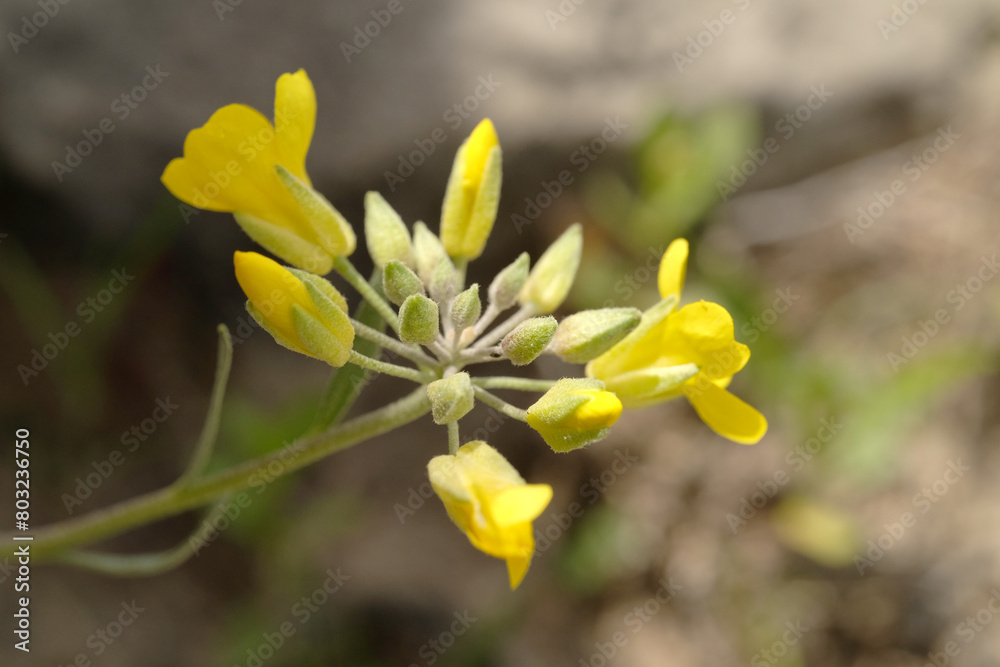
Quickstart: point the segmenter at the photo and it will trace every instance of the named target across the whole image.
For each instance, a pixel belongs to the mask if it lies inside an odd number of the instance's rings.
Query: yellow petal
[[[506,558],[511,590],[515,590],[523,580],[529,568],[531,560],[531,555],[525,556],[515,556]]]
[[[287,228],[294,229],[305,236],[310,234],[296,203],[281,184],[273,169],[278,157],[273,126],[257,111],[245,105],[231,104],[216,111],[205,125],[189,132],[184,145],[184,157],[171,161],[161,179],[170,191],[181,200],[194,206],[220,211],[241,211]]]
[[[463,185],[473,190],[478,189],[486,164],[490,149],[499,145],[498,138],[492,121],[487,117],[479,123],[470,135],[465,146],[465,172],[463,176]]]
[[[552,487],[546,484],[529,484],[521,486],[512,487],[497,494],[489,500],[489,511],[495,523],[501,527],[513,526],[517,524],[530,522],[539,517],[551,500],[553,492]]]
[[[685,306],[669,317],[663,330],[663,335],[656,348],[661,356],[657,365],[676,365],[694,363],[713,380],[730,377],[744,367],[751,354],[745,345],[735,342],[733,319],[725,309],[717,304],[702,301]]]
[[[298,343],[299,338],[293,322],[292,305],[298,305],[308,312],[315,313],[315,307],[301,281],[278,263],[257,253],[236,251],[234,255],[234,263],[237,280],[250,301],[259,312],[266,318],[268,323],[290,341]]]
[[[277,163],[283,166],[308,185],[312,185],[305,170],[305,161],[314,131],[316,112],[316,98],[313,86],[305,71],[301,69],[296,72],[283,74],[277,79],[275,102],[275,121],[277,156]]]
[[[571,428],[584,429],[593,429],[609,427],[616,423],[622,412],[622,404],[618,397],[610,391],[596,390],[585,390],[581,393],[590,394],[593,398],[580,406],[573,412],[567,420],[567,426]]]
[[[689,250],[688,242],[684,239],[676,239],[668,247],[661,260],[658,276],[658,286],[661,297],[675,295],[679,298],[685,282],[686,267]]]
[[[762,438],[767,429],[767,422],[761,413],[729,392],[700,375],[683,385],[684,393],[702,420],[711,428],[720,435],[741,444],[754,444]]]

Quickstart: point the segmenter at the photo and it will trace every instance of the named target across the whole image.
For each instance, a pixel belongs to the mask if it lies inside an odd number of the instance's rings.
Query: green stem
[[[224,398],[231,367],[233,352],[232,340],[227,327],[221,324],[218,326],[219,344],[217,364],[215,378],[206,419],[192,458],[183,474],[176,484],[184,484],[202,474],[210,460],[218,435]]]
[[[438,362],[432,359],[416,347],[402,342],[353,319],[351,321],[357,335],[377,344],[383,348],[388,349],[405,358],[418,364],[437,366]]]
[[[377,290],[362,276],[346,257],[337,257],[334,261],[334,269],[347,280],[358,293],[376,309],[382,317],[395,331],[399,331],[398,317],[393,309]]]
[[[194,539],[203,526],[214,523],[224,513],[228,495],[213,508],[197,526],[188,538],[171,549],[159,552],[135,554],[121,554],[80,550],[68,551],[53,557],[54,561],[112,576],[129,577],[157,575],[177,568],[193,556],[206,543]]]
[[[359,366],[381,373],[405,379],[408,379],[418,383],[423,383],[431,379],[427,374],[417,370],[378,360],[368,357],[359,353],[354,350],[350,351],[349,361]]]
[[[507,389],[527,391],[539,391],[543,392],[547,391],[555,385],[556,381],[504,376],[486,376],[472,378],[472,383],[485,389]]]
[[[333,453],[416,420],[430,411],[430,405],[424,388],[420,387],[409,395],[376,411],[355,418],[316,436],[297,441],[269,454],[191,482],[182,487],[173,486],[152,492],[93,513],[40,528],[31,543],[32,556],[38,561],[52,557],[67,550],[108,538],[134,528],[205,505],[224,495],[236,492],[249,486],[251,482],[281,477]],[[13,541],[13,534],[0,535],[0,558],[12,554],[19,543]]]
[[[479,386],[473,385],[473,387],[476,397],[483,402],[509,417],[516,419],[523,422],[527,422],[526,411],[510,404]]]
[[[458,422],[454,421],[447,424],[448,435],[449,453],[454,456],[458,453],[459,445],[459,429]]]

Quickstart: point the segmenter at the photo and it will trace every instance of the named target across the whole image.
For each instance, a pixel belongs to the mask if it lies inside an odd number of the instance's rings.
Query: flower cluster
[[[479,550],[506,561],[512,589],[522,582],[535,549],[532,524],[550,502],[553,490],[547,484],[528,484],[498,451],[481,440],[460,445],[458,424],[478,400],[530,425],[555,452],[567,452],[604,438],[623,410],[685,396],[705,422],[718,433],[740,443],[755,443],[767,430],[763,415],[725,390],[730,380],[747,362],[750,350],[734,340],[733,320],[721,306],[700,301],[678,309],[688,251],[685,240],[674,241],[663,256],[659,274],[661,301],[644,313],[630,307],[582,311],[558,321],[552,315],[565,301],[580,264],[582,237],[580,225],[571,225],[532,266],[525,252],[490,281],[484,305],[479,284],[465,285],[466,265],[483,253],[496,217],[500,191],[502,153],[493,123],[484,119],[458,149],[446,188],[438,235],[418,221],[410,229],[383,196],[371,191],[365,197],[364,238],[377,271],[371,281],[361,276],[348,259],[357,246],[353,227],[313,186],[304,167],[316,117],[315,92],[303,70],[277,80],[274,124],[253,108],[238,104],[226,105],[186,137],[183,157],[170,161],[161,180],[181,200],[198,208],[229,212],[252,239],[290,267],[254,252],[234,253],[236,279],[247,297],[247,311],[281,345],[339,368],[348,363],[424,384],[433,421],[447,427],[449,453],[434,457],[428,464],[429,480],[453,521]],[[568,362],[586,365],[586,376],[547,381],[501,376],[472,376],[465,368],[498,360],[525,366],[543,354],[554,354]],[[378,315],[379,325],[365,324],[350,315],[346,298],[323,276],[332,271],[339,273]],[[492,393],[492,388],[545,392],[529,408],[520,409]],[[359,353],[354,342],[360,337],[391,353],[397,364]]]

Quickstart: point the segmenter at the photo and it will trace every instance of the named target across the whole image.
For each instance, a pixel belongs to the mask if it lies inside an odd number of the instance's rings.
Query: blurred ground
[[[994,2],[821,2],[411,3],[348,61],[343,48],[386,3],[282,5],[223,1],[151,7],[117,2],[61,5],[42,28],[0,58],[0,188],[6,211],[0,253],[6,381],[2,386],[5,427],[32,429],[35,523],[67,518],[65,498],[164,400],[180,406],[74,512],[88,511],[169,483],[182,468],[204,414],[214,363],[214,325],[222,320],[240,336],[241,300],[231,274],[230,252],[251,246],[226,216],[201,213],[187,221],[157,179],[190,130],[222,104],[240,100],[270,113],[275,76],[305,66],[320,93],[319,120],[308,167],[314,181],[355,222],[365,189],[379,189],[406,218],[435,224],[454,149],[480,117],[493,117],[505,149],[504,195],[491,252],[470,271],[480,281],[526,248],[534,257],[573,219],[586,223],[589,259],[574,302],[645,307],[655,299],[651,276],[635,269],[679,233],[694,243],[685,302],[704,297],[727,305],[754,356],[732,389],[769,416],[771,431],[757,447],[738,447],[712,434],[682,402],[626,415],[606,441],[571,455],[553,455],[530,430],[479,409],[462,431],[484,430],[529,481],[546,481],[557,489],[551,508],[537,522],[539,553],[522,588],[510,594],[502,564],[473,550],[432,497],[422,505],[426,460],[442,450],[445,436],[428,421],[344,453],[267,488],[207,550],[172,574],[126,581],[41,564],[33,570],[34,648],[30,661],[3,645],[4,665],[71,664],[78,654],[98,665],[605,665],[982,666],[1000,664],[999,595],[997,410],[997,213],[1000,196],[1000,15]],[[232,462],[296,436],[307,423],[326,372],[255,334],[238,343],[220,456]],[[650,133],[668,109],[699,119],[721,104],[740,104],[754,131],[708,183],[711,203],[669,221],[650,189]],[[618,116],[629,128],[525,229],[513,220],[603,127]],[[198,518],[189,515],[124,536],[109,546],[130,551],[166,548],[186,535]],[[87,323],[80,337],[26,385],[16,369],[70,320]],[[51,166],[108,116],[116,126],[78,167],[60,177]],[[399,186],[386,179],[437,126],[448,138]],[[136,276],[123,293],[89,320],[77,307],[109,284],[113,270]],[[112,104],[157,65],[169,73],[124,119]],[[40,5],[21,3],[0,9],[5,32],[20,34]],[[405,388],[380,380],[356,409],[378,406]],[[481,87],[482,100],[455,127],[446,112]],[[97,637],[125,612],[141,610],[112,642]],[[667,162],[667,175],[691,169],[696,152]],[[298,630],[266,655],[283,621]],[[11,474],[2,475],[0,494],[12,498]],[[3,570],[4,615],[13,581]],[[565,369],[552,363],[538,371],[554,377]]]

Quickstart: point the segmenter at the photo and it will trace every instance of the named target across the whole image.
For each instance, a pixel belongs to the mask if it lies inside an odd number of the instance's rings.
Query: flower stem
[[[208,464],[218,437],[222,408],[232,360],[233,350],[232,340],[227,327],[221,323],[218,327],[219,339],[219,345],[216,372],[207,416],[194,453],[185,471],[177,483],[182,484],[201,475]]]
[[[190,482],[183,486],[173,485],[86,515],[40,528],[35,534],[31,546],[34,559],[52,558],[65,551],[111,537],[131,529],[208,504],[221,496],[244,489],[254,480],[269,479],[284,476],[330,454],[416,420],[430,411],[430,405],[425,389],[421,387],[410,394],[380,409],[343,423],[319,435],[297,441],[264,456]],[[0,535],[0,557],[13,554],[16,546],[11,534]]]
[[[431,379],[426,373],[417,370],[378,360],[368,357],[359,353],[354,350],[350,351],[349,361],[359,366],[381,373],[413,381],[419,383],[423,383]]]
[[[527,391],[539,391],[543,392],[547,391],[555,385],[556,381],[534,379],[504,376],[486,376],[471,379],[474,384],[485,389],[509,389]]]
[[[480,350],[491,346],[499,342],[505,335],[511,331],[522,322],[535,314],[535,307],[530,304],[525,304],[506,320],[484,335],[469,348],[471,350]]]
[[[334,269],[352,285],[358,293],[378,311],[380,315],[395,331],[399,332],[399,325],[397,316],[393,309],[377,290],[363,277],[346,257],[337,257],[334,261]]]
[[[351,321],[357,335],[376,344],[418,364],[436,366],[439,364],[414,345],[409,345],[353,319]]]
[[[483,402],[509,417],[516,419],[523,422],[527,421],[525,410],[516,407],[510,404],[479,386],[473,385],[473,387],[476,397]]]
[[[459,432],[458,421],[447,423],[448,434],[449,454],[454,455],[458,454],[459,444]]]

